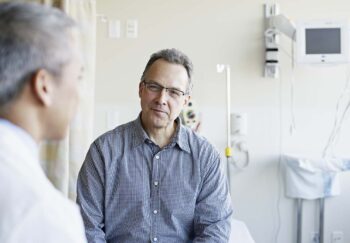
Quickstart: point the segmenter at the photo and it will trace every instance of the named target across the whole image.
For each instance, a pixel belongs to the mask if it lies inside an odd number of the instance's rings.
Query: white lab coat
[[[39,163],[38,154],[38,146],[30,136],[22,129],[4,120],[0,119],[0,243],[81,243],[86,242],[82,221],[78,208],[75,204],[64,197],[60,192],[55,189],[45,175]]]

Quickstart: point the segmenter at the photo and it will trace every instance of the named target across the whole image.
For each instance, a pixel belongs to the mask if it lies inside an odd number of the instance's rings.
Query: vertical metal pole
[[[302,207],[303,199],[299,198],[297,200],[297,243],[302,243]]]
[[[230,165],[229,165],[231,154],[231,124],[230,120],[231,116],[230,111],[230,102],[231,104],[230,98],[231,100],[230,93],[230,69],[229,65],[225,65],[226,71],[226,84],[227,94],[226,98],[227,102],[226,107],[227,105],[227,145],[225,151],[225,155],[227,158],[227,172],[229,188],[230,192],[232,190],[230,172]]]
[[[324,198],[320,198],[319,201],[320,207],[319,211],[320,209],[319,222],[319,237],[320,241],[318,242],[323,243],[324,243],[324,216],[325,204],[325,200]]]
[[[231,146],[231,124],[230,120],[231,116],[231,111],[230,106],[231,100],[230,83],[230,69],[229,65],[226,65],[226,80],[227,98],[227,148],[230,148]]]

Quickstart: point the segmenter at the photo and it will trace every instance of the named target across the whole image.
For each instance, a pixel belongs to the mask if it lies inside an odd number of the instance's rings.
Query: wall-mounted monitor
[[[296,32],[296,60],[298,63],[321,64],[330,64],[345,63],[349,62],[349,27],[347,21],[328,21],[309,21],[297,23]]]

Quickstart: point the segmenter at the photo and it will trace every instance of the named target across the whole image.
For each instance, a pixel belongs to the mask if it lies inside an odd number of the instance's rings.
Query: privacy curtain
[[[42,165],[48,177],[57,189],[74,201],[76,197],[76,186],[77,176],[87,151],[93,139],[93,128],[95,71],[96,19],[96,0],[41,0],[40,3],[47,4],[60,8],[77,21],[82,30],[81,41],[82,50],[84,61],[84,77],[79,87],[81,94],[80,105],[77,113],[69,129],[69,134],[65,140],[60,142],[50,142],[44,143],[41,147],[41,153]]]

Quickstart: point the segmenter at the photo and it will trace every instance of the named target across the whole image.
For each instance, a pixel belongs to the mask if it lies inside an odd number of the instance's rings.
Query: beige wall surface
[[[236,218],[245,222],[257,243],[295,243],[296,221],[294,201],[284,196],[283,179],[279,169],[280,153],[291,153],[321,155],[333,125],[336,103],[344,87],[350,67],[346,65],[337,65],[324,67],[298,66],[292,69],[290,54],[291,50],[291,41],[285,37],[280,38],[281,47],[280,58],[282,76],[278,79],[263,78],[264,48],[264,28],[263,1],[247,0],[243,1],[233,0],[179,0],[175,1],[153,0],[98,0],[97,5],[97,13],[106,15],[109,20],[121,20],[121,37],[117,39],[108,38],[108,25],[99,18],[97,25],[96,94],[95,137],[113,126],[136,118],[140,110],[138,94],[138,83],[144,67],[151,53],[163,48],[175,47],[183,51],[192,59],[195,67],[193,97],[201,114],[203,124],[202,134],[210,140],[222,154],[224,166],[224,158],[226,113],[225,98],[226,93],[225,76],[216,72],[216,64],[222,63],[231,65],[231,112],[247,113],[248,125],[247,141],[250,153],[250,164],[244,171],[232,168],[231,193]],[[292,1],[279,1],[280,11],[293,20],[349,18],[350,2],[343,0],[328,1],[324,0]],[[348,173],[340,174],[341,195],[326,200],[325,222],[325,243],[330,243],[332,231],[344,231],[344,242],[350,242],[350,177]],[[304,205],[303,242],[311,242],[310,233],[317,230],[317,216],[318,204],[313,201],[306,201]],[[346,118],[336,148],[336,155],[350,157],[350,121]],[[125,32],[127,19],[137,19],[139,26],[138,39],[127,38]],[[289,133],[292,118],[291,105],[291,82],[294,82],[294,109],[296,128],[293,134]]]

